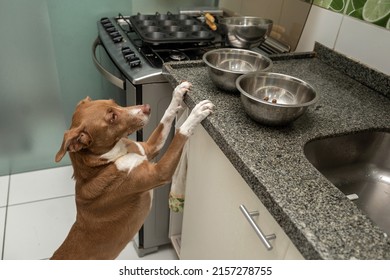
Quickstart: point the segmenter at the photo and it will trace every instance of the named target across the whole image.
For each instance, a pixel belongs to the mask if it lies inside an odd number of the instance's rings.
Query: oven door
[[[153,190],[153,203],[149,215],[140,231],[138,235],[134,240],[134,245],[139,256],[143,256],[146,254],[157,251],[159,246],[170,243],[169,234],[169,218],[170,212],[168,202],[171,185],[170,183]],[[159,123],[171,101],[172,97],[172,88],[169,83],[157,83],[134,85],[126,80],[126,98],[128,102],[139,104],[149,104],[152,109],[152,113],[150,117],[149,122],[141,131],[137,131],[137,141],[146,141],[152,133]],[[155,161],[159,161],[162,156],[165,152],[174,135],[174,128],[172,128],[167,138],[166,143],[157,156]]]

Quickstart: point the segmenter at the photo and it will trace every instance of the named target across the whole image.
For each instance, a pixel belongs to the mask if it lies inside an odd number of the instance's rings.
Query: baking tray
[[[129,17],[133,28],[138,34],[144,42],[155,44],[170,43],[180,43],[212,41],[215,37],[214,33],[204,24],[196,18],[183,14],[157,14],[151,15],[138,14]]]

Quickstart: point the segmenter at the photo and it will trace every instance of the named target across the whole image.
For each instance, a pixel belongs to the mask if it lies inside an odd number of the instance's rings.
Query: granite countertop
[[[174,87],[183,80],[189,80],[193,86],[191,92],[185,97],[185,102],[191,110],[200,100],[208,99],[216,105],[216,113],[204,120],[202,124],[227,157],[273,216],[306,259],[390,259],[390,238],[380,229],[319,172],[311,164],[304,155],[304,145],[313,139],[368,130],[390,131],[390,77],[366,67],[317,43],[313,53],[304,54],[291,54],[273,57],[274,63],[273,72],[288,74],[304,80],[312,85],[320,95],[318,103],[310,108],[303,116],[290,125],[278,128],[265,126],[255,122],[247,116],[241,104],[239,95],[224,92],[217,89],[209,78],[206,67],[202,61],[170,63],[164,65],[164,74]]]

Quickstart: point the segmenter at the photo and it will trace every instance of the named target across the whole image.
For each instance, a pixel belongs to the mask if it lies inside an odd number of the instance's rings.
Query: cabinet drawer
[[[183,222],[181,253],[181,258],[186,259],[283,259],[288,251],[293,245],[287,236],[233,166],[207,133],[203,127],[199,127],[190,140],[186,198]],[[254,222],[266,235],[275,234],[277,238],[269,241],[272,246],[272,250],[267,250],[240,209],[240,205],[244,205],[250,211],[258,211],[259,215],[253,218]]]

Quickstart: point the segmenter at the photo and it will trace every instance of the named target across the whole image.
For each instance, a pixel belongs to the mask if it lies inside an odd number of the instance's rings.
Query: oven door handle
[[[114,85],[123,90],[125,90],[125,81],[117,77],[105,69],[99,62],[96,56],[96,50],[99,45],[103,45],[102,44],[99,37],[97,37],[94,42],[92,48],[92,55],[93,61],[98,71],[110,82]]]

